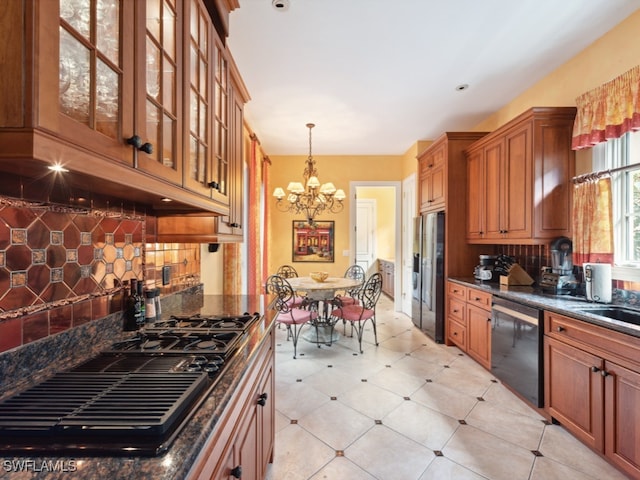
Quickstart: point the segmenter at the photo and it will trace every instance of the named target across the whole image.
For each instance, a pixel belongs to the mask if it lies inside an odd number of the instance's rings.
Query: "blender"
[[[552,264],[550,272],[548,267],[542,269],[540,284],[542,288],[543,292],[558,294],[574,294],[577,287],[577,282],[573,273],[572,252],[572,243],[570,239],[566,237],[559,237],[552,242],[550,246]]]

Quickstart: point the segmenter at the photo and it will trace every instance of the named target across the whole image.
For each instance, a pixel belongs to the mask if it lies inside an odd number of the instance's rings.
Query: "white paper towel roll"
[[[584,266],[585,288],[585,292],[587,300],[605,303],[610,303],[612,300],[612,289],[611,264],[592,263],[585,263]]]

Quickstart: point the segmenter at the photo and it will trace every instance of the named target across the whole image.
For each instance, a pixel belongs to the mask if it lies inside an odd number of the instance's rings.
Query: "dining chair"
[[[303,326],[309,322],[314,321],[316,330],[316,338],[318,338],[318,328],[316,320],[318,315],[317,310],[312,304],[306,305],[308,300],[304,299],[300,307],[292,305],[292,300],[294,296],[294,291],[287,279],[279,275],[275,274],[268,277],[265,286],[266,293],[275,295],[274,299],[269,308],[277,311],[274,321],[287,327],[287,340],[291,338],[294,348],[294,353],[293,358],[295,359],[297,355],[297,343],[299,335]]]
[[[382,284],[382,277],[380,273],[376,272],[370,276],[362,287],[358,291],[355,298],[358,302],[348,305],[340,305],[340,299],[336,296],[336,308],[331,312],[331,316],[338,320],[342,319],[351,323],[352,329],[355,327],[359,345],[360,353],[363,353],[362,346],[362,338],[366,321],[371,319],[374,335],[375,345],[378,346],[375,313],[377,302],[381,294]]]
[[[358,302],[357,295],[359,289],[363,287],[360,284],[359,286],[346,290],[345,295],[339,295],[337,296],[340,300],[342,306],[351,305]],[[347,278],[364,282],[365,278],[365,270],[359,265],[355,264],[348,267],[344,274],[344,278]]]

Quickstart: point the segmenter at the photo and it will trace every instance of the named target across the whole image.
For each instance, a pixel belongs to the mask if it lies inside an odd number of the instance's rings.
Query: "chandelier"
[[[324,212],[339,213],[344,207],[343,200],[347,197],[342,189],[337,189],[332,182],[320,184],[314,160],[312,156],[312,129],[315,125],[311,123],[305,124],[309,130],[309,154],[303,174],[304,184],[300,182],[290,182],[287,188],[288,194],[279,186],[274,191],[273,196],[277,198],[276,206],[281,211],[305,215],[309,224],[313,225],[316,216]]]

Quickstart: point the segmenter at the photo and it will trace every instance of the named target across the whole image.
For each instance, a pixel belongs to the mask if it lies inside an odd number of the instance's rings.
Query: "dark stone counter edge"
[[[501,286],[497,283],[480,282],[471,277],[449,277],[448,280],[452,282],[486,291],[492,295],[521,303],[545,310],[560,314],[622,333],[640,338],[640,326],[580,311],[580,309],[607,305],[588,301],[583,297],[547,294],[534,287]],[[625,304],[624,307],[634,309],[633,305]],[[640,305],[635,307],[640,315]]]
[[[0,456],[0,478],[4,480],[13,478],[28,479],[52,479],[69,478],[91,480],[98,478],[152,480],[174,480],[186,478],[207,439],[214,430],[220,418],[242,380],[247,369],[253,364],[255,355],[267,338],[274,324],[274,313],[267,310],[260,321],[249,329],[248,335],[232,358],[228,360],[226,370],[219,378],[214,389],[193,414],[168,450],[162,455],[155,457],[116,456],[86,457],[79,456],[21,457]]]

